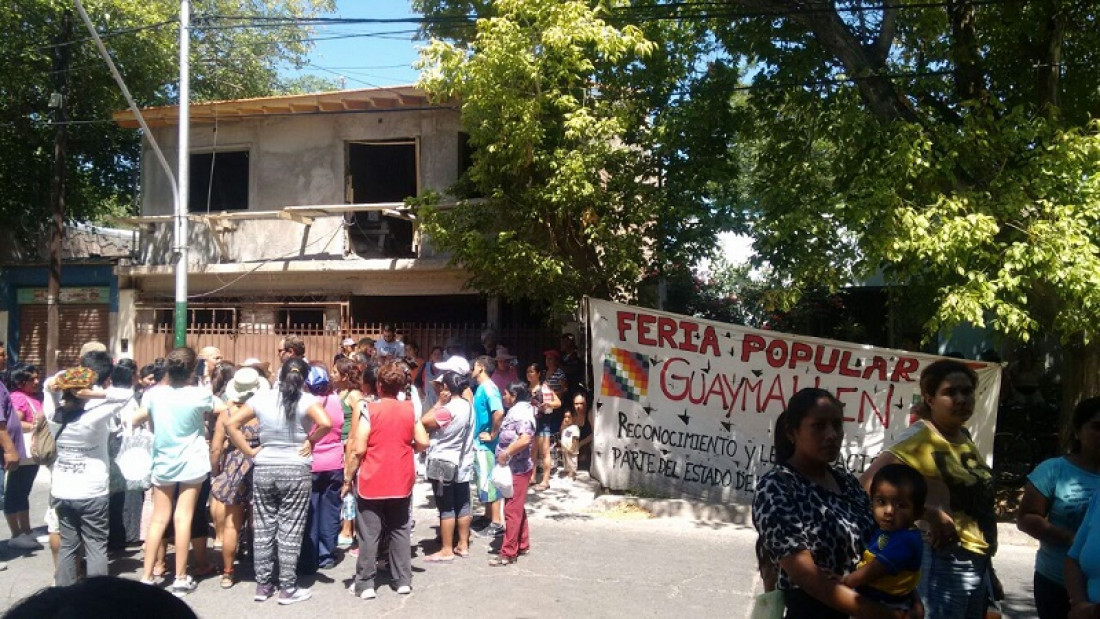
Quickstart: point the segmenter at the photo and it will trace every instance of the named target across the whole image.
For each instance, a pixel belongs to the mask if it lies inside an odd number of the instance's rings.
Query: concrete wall
[[[208,124],[192,124],[191,149],[194,153],[217,151],[250,150],[250,210],[270,210],[296,205],[344,203],[346,143],[356,141],[418,139],[420,144],[420,190],[444,191],[457,179],[459,115],[453,110],[422,110],[364,113],[301,115],[219,122],[216,128]],[[144,215],[171,215],[173,205],[170,185],[152,151],[146,143],[143,156],[142,210]],[[177,130],[174,126],[152,130],[174,170],[176,164]]]
[[[192,267],[212,263],[253,262],[266,259],[343,259],[347,242],[342,216],[316,217],[311,225],[278,219],[225,221],[228,229],[219,231],[216,224],[191,222],[189,229],[189,263]],[[147,265],[175,264],[171,251],[173,228],[171,224],[147,225],[142,236],[140,262]],[[216,239],[220,236],[224,245],[224,252]]]
[[[419,140],[420,190],[444,192],[457,180],[459,117],[452,109],[344,114],[287,116],[219,122],[216,127],[209,124],[192,124],[191,152],[249,150],[249,209],[253,211],[269,211],[288,206],[345,203],[346,146],[347,142],[410,139]],[[276,258],[342,258],[348,254],[346,234],[338,230],[343,217],[317,217],[312,226],[283,220],[244,220],[232,222],[235,229],[221,233],[229,249],[222,253],[209,226],[193,222],[190,234],[191,265],[224,262],[244,262]],[[170,183],[147,143],[143,155],[142,215],[171,215],[173,206]],[[148,225],[141,238],[141,261],[145,264],[170,264],[172,224]],[[156,138],[175,171],[178,136],[175,126],[153,129]],[[425,242],[421,257],[433,257],[437,253]]]

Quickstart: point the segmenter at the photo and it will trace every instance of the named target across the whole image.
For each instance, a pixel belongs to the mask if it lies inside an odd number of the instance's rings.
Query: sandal
[[[453,549],[454,554],[462,558],[469,558],[469,549],[464,550],[457,547]]]
[[[154,579],[162,578],[166,575],[167,570],[166,566],[159,566],[155,565],[152,571],[152,575]]]
[[[510,565],[516,562],[516,557],[507,557],[499,556],[489,561],[489,566],[494,567],[498,567]]]
[[[233,571],[228,571],[223,573],[220,580],[220,587],[223,589],[231,589],[235,584],[236,582]]]
[[[539,492],[541,492],[549,489],[549,483],[540,483],[535,486],[535,490]]]

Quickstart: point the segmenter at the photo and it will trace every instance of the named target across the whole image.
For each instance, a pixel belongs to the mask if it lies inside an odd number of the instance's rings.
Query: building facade
[[[414,212],[403,201],[433,191],[443,195],[459,177],[469,157],[457,107],[430,104],[425,93],[411,86],[193,104],[191,108],[189,208],[189,345],[220,345],[227,359],[274,359],[277,335],[304,335],[315,359],[331,359],[340,338],[376,334],[383,323],[393,322],[424,349],[453,335],[477,342],[476,334],[487,325],[513,332],[514,346],[537,348],[547,339],[527,332],[531,325],[502,321],[499,303],[464,287],[468,277],[422,235]],[[136,261],[119,269],[119,290],[133,295],[133,320],[120,326],[120,339],[134,341],[138,360],[162,355],[171,341],[174,287],[173,182],[145,141],[141,178],[141,216],[127,220],[140,231]],[[178,107],[143,109],[144,118],[176,174]],[[138,127],[128,110],[114,116],[123,127]]]

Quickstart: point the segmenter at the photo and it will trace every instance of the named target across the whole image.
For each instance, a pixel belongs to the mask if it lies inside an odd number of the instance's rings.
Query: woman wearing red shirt
[[[380,539],[388,538],[390,571],[399,594],[411,593],[411,504],[415,473],[413,453],[425,450],[429,443],[428,434],[416,416],[411,402],[397,400],[397,395],[406,388],[407,375],[402,364],[392,361],[384,364],[377,370],[377,389],[380,400],[360,407],[360,420],[350,439],[352,446],[346,465],[342,495],[355,488],[358,509],[357,528],[360,548],[355,577],[348,591],[363,599],[375,599],[374,579]]]

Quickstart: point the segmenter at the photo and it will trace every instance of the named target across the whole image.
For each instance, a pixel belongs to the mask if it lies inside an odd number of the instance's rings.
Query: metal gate
[[[305,341],[307,358],[329,364],[338,351],[341,340],[348,337],[358,340],[363,337],[381,338],[382,323],[350,324],[345,330],[336,331],[311,325],[244,325],[237,327],[226,324],[190,324],[186,336],[186,344],[197,351],[206,346],[218,347],[225,360],[238,363],[249,358],[270,362],[273,368],[278,367],[278,346],[282,338],[293,334]],[[449,338],[456,337],[470,349],[478,342],[485,325],[441,323],[397,324],[398,334],[404,342],[417,342],[422,356],[427,358],[433,345],[443,346]],[[523,361],[542,361],[542,351],[558,345],[558,332],[543,327],[498,329],[498,340]],[[138,324],[135,329],[134,358],[139,364],[152,363],[155,358],[164,356],[172,349],[173,339],[172,326],[165,324]]]

